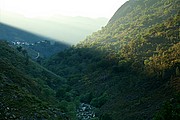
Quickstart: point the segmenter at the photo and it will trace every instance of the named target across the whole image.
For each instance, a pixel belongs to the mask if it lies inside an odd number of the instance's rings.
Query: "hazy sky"
[[[94,18],[101,17],[111,18],[112,16],[118,8],[128,0],[0,0],[0,6],[1,12],[9,11],[23,15],[27,17],[42,17],[40,16],[46,17],[59,14],[61,15],[70,16],[81,16]]]

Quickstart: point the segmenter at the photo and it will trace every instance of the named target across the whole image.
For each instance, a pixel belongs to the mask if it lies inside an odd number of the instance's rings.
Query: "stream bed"
[[[76,115],[78,119],[79,120],[91,120],[91,119],[96,117],[95,114],[94,110],[93,112],[94,109],[91,105],[83,103],[82,102],[79,106],[79,108],[77,110],[77,114]]]

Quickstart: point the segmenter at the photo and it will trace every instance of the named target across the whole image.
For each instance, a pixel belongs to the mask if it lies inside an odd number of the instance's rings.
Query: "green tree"
[[[176,76],[180,76],[180,72],[179,67],[176,67]]]
[[[104,93],[100,96],[92,99],[91,104],[90,102],[91,105],[99,108],[103,105],[105,104],[108,99],[108,96],[106,92]]]
[[[61,88],[59,88],[56,93],[56,97],[60,100],[61,100],[65,97],[66,93],[65,89]]]
[[[112,120],[112,118],[110,114],[106,113],[102,115],[100,119],[101,120]]]

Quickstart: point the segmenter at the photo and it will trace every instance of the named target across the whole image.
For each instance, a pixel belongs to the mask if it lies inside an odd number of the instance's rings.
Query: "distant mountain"
[[[45,37],[31,33],[27,31],[4,24],[0,23],[0,39],[2,40],[6,40],[10,42],[12,44],[16,46],[21,46],[28,50],[29,55],[33,58],[36,58],[38,55],[38,53],[40,57],[45,58],[43,57],[48,57],[60,51],[64,50],[64,49],[69,47],[69,45],[65,43],[61,42]]]
[[[75,17],[59,16],[61,15],[54,16],[47,18],[37,18],[39,17],[33,18],[27,18],[21,15],[6,12],[2,12],[1,15],[1,22],[12,25],[13,26],[38,34],[58,40],[62,42],[65,42],[69,44],[76,44],[80,41],[84,39],[85,39],[86,36],[92,34],[92,32],[99,30],[103,26],[107,23],[108,19],[104,18],[99,18],[95,19],[84,17]]]
[[[83,41],[77,45],[55,55],[45,62],[44,66],[67,79],[67,83],[80,93],[80,100],[81,102],[90,104],[96,108],[96,115],[102,120],[148,120],[152,119],[157,120],[179,120],[180,111],[179,107],[180,93],[179,85],[180,77],[180,38],[179,34],[180,18],[179,10],[180,0],[130,0],[120,7],[105,27],[89,36]]]

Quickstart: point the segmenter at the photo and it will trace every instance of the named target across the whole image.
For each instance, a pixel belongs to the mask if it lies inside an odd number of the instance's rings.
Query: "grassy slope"
[[[56,104],[58,104],[58,100],[55,97],[55,90],[57,86],[55,85],[61,86],[65,81],[66,80],[62,78],[47,70],[41,66],[30,60],[29,60],[27,65],[26,57],[15,49],[9,46],[6,42],[2,41],[0,41],[0,89],[1,87],[0,96],[0,118],[3,119],[44,119],[42,118],[49,119],[66,119],[60,109],[56,107]]]

